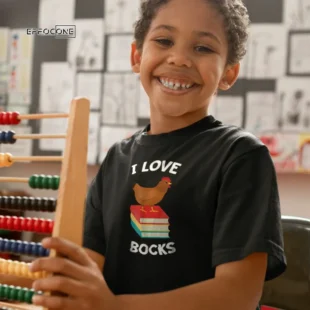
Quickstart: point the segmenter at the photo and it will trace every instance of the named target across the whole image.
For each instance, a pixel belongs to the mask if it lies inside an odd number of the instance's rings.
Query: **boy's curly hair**
[[[227,64],[235,64],[241,61],[246,53],[246,48],[248,36],[248,26],[250,25],[250,21],[247,9],[241,0],[205,0],[216,8],[221,15],[223,16],[225,29],[226,30],[228,45],[228,55]],[[140,9],[140,19],[134,24],[134,35],[138,49],[142,49],[145,38],[149,30],[152,21],[155,17],[160,7],[167,4],[170,0],[143,0]]]

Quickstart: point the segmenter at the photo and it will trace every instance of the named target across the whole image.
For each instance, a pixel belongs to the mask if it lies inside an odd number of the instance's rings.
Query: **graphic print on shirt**
[[[177,162],[156,160],[150,163],[146,162],[141,165],[132,165],[132,175],[136,174],[138,169],[142,172],[162,172],[162,176],[157,179],[157,185],[150,187],[143,187],[137,181],[133,186],[132,190],[137,204],[131,205],[130,208],[130,223],[132,228],[139,237],[143,240],[152,240],[153,244],[147,244],[134,241],[131,241],[130,246],[130,252],[142,255],[152,255],[152,256],[172,254],[176,252],[175,243],[170,241],[164,242],[170,239],[170,229],[169,216],[160,205],[171,188],[172,182],[169,175],[176,175],[178,168],[183,165]]]
[[[169,217],[162,208],[158,205],[163,199],[168,190],[171,186],[171,179],[168,177],[163,177],[159,182],[156,187],[150,188],[143,187],[136,183],[133,188],[136,201],[140,204],[138,205],[132,205],[130,208],[131,225],[138,235],[142,238],[169,238]]]

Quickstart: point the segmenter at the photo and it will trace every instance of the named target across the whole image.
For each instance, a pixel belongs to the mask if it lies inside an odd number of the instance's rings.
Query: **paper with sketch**
[[[98,112],[92,112],[90,113],[89,124],[88,147],[88,156],[87,160],[88,164],[93,165],[97,164],[97,160],[99,149],[99,144],[100,124],[100,113]]]
[[[278,80],[277,85],[278,110],[279,109],[278,115],[280,116],[279,121],[280,128],[284,130],[292,130],[298,132],[304,131],[306,132],[310,132],[310,87],[309,89],[310,82],[310,78],[283,78]]]
[[[274,130],[277,128],[276,117],[276,97],[275,93],[271,92],[248,92],[246,98],[246,122],[245,129],[249,131],[254,134],[267,131]]]
[[[91,104],[90,108],[93,110],[97,110],[100,109],[101,101],[101,96],[102,82],[103,78],[101,73],[86,72],[81,73],[83,72],[77,74],[77,87],[75,91],[75,96],[84,97],[88,98],[89,99]]]
[[[111,146],[113,146],[113,144],[122,140],[131,137],[134,133],[143,128],[134,128],[116,127],[103,126],[100,130],[100,142],[99,159],[100,163],[102,162]]]
[[[66,134],[67,132],[68,120],[67,118],[58,118],[54,119],[44,119],[40,120],[40,127],[39,132],[42,134]],[[39,142],[39,146],[40,150],[45,151],[64,151],[66,140],[67,139],[62,138],[60,139],[40,139]]]
[[[8,99],[9,104],[31,104],[32,73],[33,54],[34,42],[34,37],[26,34],[26,29],[12,29],[10,33],[9,41],[10,41],[9,64],[8,79],[8,90],[9,94]]]
[[[290,47],[289,70],[288,70],[290,74],[308,74],[310,77],[310,31],[306,33],[296,33],[292,34],[291,38]]]
[[[40,112],[46,113],[50,112],[55,113],[67,113],[70,107],[70,103],[74,96],[74,72],[67,62],[46,62],[41,65],[41,78],[40,89],[39,106]]]
[[[106,18],[105,25],[106,23],[106,29],[107,33],[122,33],[126,32],[129,33],[133,33],[134,29],[134,22],[138,19],[139,15],[139,11],[141,0],[104,0],[105,5],[104,9]]]
[[[110,72],[132,72],[131,64],[130,59],[131,44],[133,40],[133,35],[113,35],[108,37],[108,41],[107,70]]]
[[[9,28],[1,27],[0,28],[0,63],[9,61],[8,60],[9,44],[9,35],[10,33]]]
[[[300,152],[299,161],[299,170],[303,172],[310,172],[310,134],[304,134],[299,136],[299,148]]]
[[[284,76],[286,71],[287,47],[287,31],[282,25],[266,24],[255,24],[250,27],[250,31],[248,47],[247,66],[247,77],[260,79],[267,78],[276,78]]]
[[[263,134],[258,134],[258,136],[263,143],[267,146],[275,166],[277,172],[296,172],[298,169],[299,147],[298,146],[298,135],[292,134],[283,134],[278,132],[274,132],[266,132]]]
[[[68,41],[68,61],[72,67],[76,68],[76,70],[85,70],[91,71],[104,69],[103,57],[104,45],[104,28],[103,19],[80,19],[73,21],[76,26],[76,38]]]
[[[39,7],[39,21],[38,19],[39,28],[53,28],[57,25],[71,25],[75,24],[74,22],[75,8],[75,0],[40,0]]]
[[[225,124],[230,125],[241,127],[243,122],[243,97],[237,96],[217,96],[212,104],[213,106],[213,116],[220,121]]]
[[[32,152],[33,140],[29,139],[20,139],[14,144],[1,144],[1,152],[10,153],[14,156],[31,156]],[[23,125],[15,126],[1,126],[1,130],[6,131],[11,130],[15,132],[17,134],[29,134],[33,133],[30,126],[24,126],[24,123]]]
[[[102,102],[102,123],[106,125],[112,124],[117,125],[137,126],[137,119],[139,91],[139,83],[135,74],[112,74],[108,73],[104,75],[103,99]]]
[[[285,0],[284,3],[284,22],[285,26],[290,28],[291,29],[305,29],[310,28],[310,0]]]

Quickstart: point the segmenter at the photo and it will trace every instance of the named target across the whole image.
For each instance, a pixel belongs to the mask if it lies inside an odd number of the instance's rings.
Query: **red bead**
[[[20,231],[21,230],[20,223],[20,219],[18,217],[14,216],[13,219],[14,217],[13,224],[13,229],[17,231]]]
[[[4,225],[3,229],[4,227],[4,229],[8,229],[8,224],[10,224],[11,217],[9,216],[5,216]]]
[[[49,233],[52,233],[53,232],[54,222],[55,221],[50,220],[49,219],[48,224]]]
[[[17,125],[19,124],[21,120],[18,118],[20,114],[19,112],[12,112],[11,115],[10,123],[13,125]]]
[[[26,231],[33,231],[34,221],[34,219],[33,219],[29,217],[25,219],[27,219],[26,227]]]
[[[41,225],[41,229],[40,229],[42,233],[48,233],[49,231],[48,224],[47,220],[42,220]]]
[[[10,216],[9,215],[6,219],[6,225],[7,229],[12,230],[13,230],[13,218]]]
[[[34,230],[34,232],[38,232],[36,233],[40,232],[41,228],[41,221],[43,220],[39,219],[35,219],[33,226]]]
[[[8,125],[10,124],[11,112],[4,112],[3,119],[3,123],[4,125]]]
[[[5,219],[3,215],[1,215],[0,218],[0,228],[4,228],[4,225]]]
[[[26,218],[21,217],[19,218],[20,222],[20,227],[22,231],[25,231],[26,230],[27,220]]]

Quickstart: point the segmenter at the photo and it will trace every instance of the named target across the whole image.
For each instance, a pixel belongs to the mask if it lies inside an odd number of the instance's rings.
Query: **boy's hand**
[[[112,309],[116,308],[116,297],[112,294],[107,285],[100,270],[97,265],[87,254],[84,249],[66,240],[58,238],[47,238],[42,241],[42,245],[46,248],[53,249],[66,258],[59,257],[51,258],[40,258],[32,262],[30,272],[44,271],[58,274],[51,277],[37,280],[33,283],[33,288],[37,291],[52,291],[67,295],[66,297],[60,296],[55,296],[35,295],[33,299],[34,304],[52,309],[71,310],[97,310]]]

